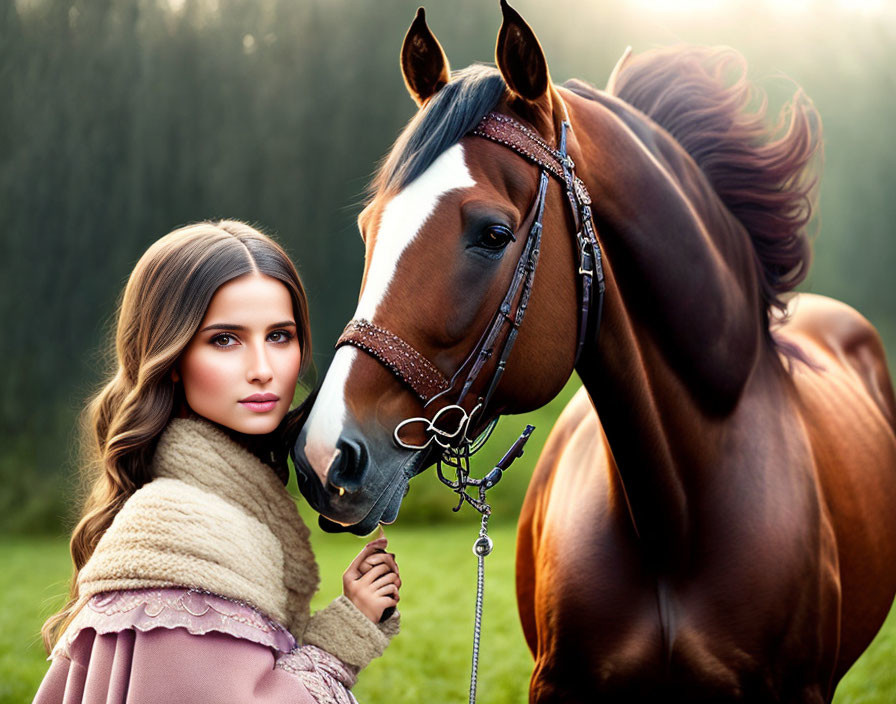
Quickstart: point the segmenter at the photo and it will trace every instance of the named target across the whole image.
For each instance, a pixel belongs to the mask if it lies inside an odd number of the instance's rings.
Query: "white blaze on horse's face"
[[[456,144],[440,155],[428,169],[395,196],[384,208],[377,232],[363,291],[353,318],[375,321],[377,310],[384,299],[397,270],[402,253],[416,237],[444,194],[456,189],[476,186],[466,165],[462,145]],[[336,352],[307,422],[304,453],[324,485],[331,464],[338,455],[337,442],[343,431],[347,413],[345,400],[347,382],[359,350],[346,344]]]

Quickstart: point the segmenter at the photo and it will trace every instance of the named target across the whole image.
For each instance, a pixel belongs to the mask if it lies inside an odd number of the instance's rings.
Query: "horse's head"
[[[542,140],[552,149],[559,145],[565,108],[550,78],[544,55],[531,29],[514,10],[502,2],[504,20],[497,39],[497,69],[477,65],[451,75],[443,50],[428,28],[421,8],[409,29],[401,51],[401,67],[409,92],[421,108],[397,141],[373,185],[371,200],[358,219],[367,252],[355,324],[348,327],[293,451],[302,493],[321,515],[324,528],[365,533],[395,519],[411,478],[434,462],[441,445],[476,436],[498,415],[538,408],[558,393],[572,372],[577,350],[578,315],[574,223],[561,177],[521,154]],[[493,123],[490,137],[472,134],[490,112],[508,116],[529,131],[535,141],[510,148],[501,143],[503,124]]]

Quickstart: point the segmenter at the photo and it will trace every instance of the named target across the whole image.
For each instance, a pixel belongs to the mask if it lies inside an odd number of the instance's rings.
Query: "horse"
[[[358,218],[366,256],[359,301],[292,451],[301,490],[328,530],[365,534],[396,519],[410,480],[451,450],[486,432],[497,416],[538,408],[557,395],[575,369],[583,383],[549,435],[531,480],[519,520],[516,587],[523,630],[534,660],[529,699],[534,702],[831,702],[837,683],[879,630],[896,593],[896,406],[880,338],[869,322],[849,306],[826,297],[791,292],[808,271],[808,230],[816,191],[821,122],[808,99],[795,95],[782,132],[767,126],[741,56],[729,49],[674,47],[621,58],[603,91],[577,80],[553,84],[545,55],[531,27],[503,0],[495,67],[476,65],[454,72],[420,9],[401,46],[402,76],[419,110],[399,137],[371,185],[370,200]]]

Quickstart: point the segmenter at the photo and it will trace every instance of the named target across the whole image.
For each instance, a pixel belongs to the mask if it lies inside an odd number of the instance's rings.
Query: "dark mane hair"
[[[479,123],[482,118],[496,106],[506,90],[506,85],[496,68],[479,63],[452,73],[451,81],[430,99],[403,130],[369,187],[368,192],[372,194],[384,189],[397,190],[403,188],[421,174],[445,151],[456,143]]]
[[[807,227],[815,210],[822,149],[820,116],[800,89],[784,107],[773,127],[766,123],[767,95],[746,78],[747,63],[741,54],[727,47],[675,46],[652,50],[631,58],[618,74],[615,95],[641,111],[669,132],[693,158],[730,212],[746,227],[754,246],[766,320],[770,320],[773,307],[784,313],[786,306],[780,295],[796,287],[806,276],[811,256]]]

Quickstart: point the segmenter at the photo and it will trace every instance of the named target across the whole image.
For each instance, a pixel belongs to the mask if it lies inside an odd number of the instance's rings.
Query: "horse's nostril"
[[[343,437],[339,442],[337,452],[329,468],[327,479],[330,487],[338,492],[341,497],[346,493],[352,493],[358,490],[360,486],[367,454],[363,444]]]

